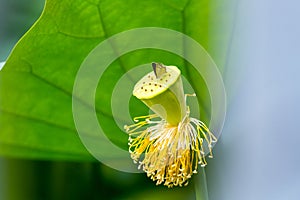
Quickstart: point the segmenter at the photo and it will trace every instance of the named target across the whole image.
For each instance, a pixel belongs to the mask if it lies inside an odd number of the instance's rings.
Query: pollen
[[[160,120],[159,116],[155,114],[141,117],[133,119],[138,123],[125,127],[129,135],[129,151],[134,162],[139,164],[138,168],[144,170],[148,176],[158,185],[162,184],[170,188],[174,186],[186,186],[193,174],[197,172],[198,165],[204,168],[207,164],[204,151],[205,143],[209,151],[211,157],[212,155],[212,144],[217,141],[216,137],[211,133],[204,123],[199,120],[189,116],[189,107],[186,114],[186,115],[182,121],[178,126],[171,126],[164,120]]]

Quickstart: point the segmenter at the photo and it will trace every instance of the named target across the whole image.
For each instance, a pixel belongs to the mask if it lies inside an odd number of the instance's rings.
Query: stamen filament
[[[138,117],[133,118],[136,124],[128,126],[124,126],[129,135],[129,151],[134,162],[139,163],[138,167],[143,169],[152,180],[158,185],[163,183],[164,185],[169,187],[178,186],[184,186],[188,184],[188,180],[192,175],[193,173],[197,173],[198,163],[201,167],[205,167],[207,164],[205,157],[204,146],[204,141],[209,150],[209,157],[212,157],[212,144],[216,142],[217,138],[212,134],[204,123],[199,120],[189,116],[190,112],[188,105],[187,107],[186,114],[178,125],[179,126],[171,126],[164,120],[151,120],[159,117],[156,114]]]

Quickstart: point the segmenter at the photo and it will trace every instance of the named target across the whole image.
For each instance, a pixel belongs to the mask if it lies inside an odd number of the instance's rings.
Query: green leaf
[[[226,56],[232,28],[233,11],[230,3],[221,1],[197,0],[183,1],[179,0],[147,1],[127,0],[105,0],[101,1],[95,0],[76,1],[68,0],[48,0],[41,17],[16,45],[0,74],[0,155],[45,159],[88,160],[94,160],[79,139],[73,120],[72,111],[72,90],[76,74],[82,62],[93,48],[97,46],[100,42],[117,33],[134,28],[143,27],[163,27],[182,32],[190,36],[200,43],[211,55],[222,71],[226,64]],[[112,117],[110,102],[114,86],[120,77],[127,71],[138,65],[155,61],[179,66],[184,74],[190,81],[198,95],[201,111],[206,113],[202,116],[204,121],[209,120],[210,102],[208,93],[204,82],[183,59],[171,53],[150,49],[146,49],[127,54],[116,60],[105,72],[99,83],[96,95],[96,109],[99,121],[110,139],[120,147],[127,149],[127,136],[116,125]],[[146,107],[135,99],[132,99],[130,105],[132,115],[143,114],[147,111]],[[82,104],[86,103],[78,97]]]

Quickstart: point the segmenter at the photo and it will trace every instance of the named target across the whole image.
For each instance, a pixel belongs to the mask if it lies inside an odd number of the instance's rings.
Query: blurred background
[[[228,111],[223,133],[214,149],[215,158],[209,161],[209,165],[207,169],[208,187],[210,200],[266,200],[283,199],[296,200],[300,199],[300,159],[298,146],[300,141],[300,108],[298,104],[300,100],[300,84],[299,80],[300,66],[299,58],[300,52],[300,28],[299,24],[300,14],[298,10],[300,4],[296,0],[280,1],[239,0],[237,4],[235,22],[224,79],[228,95]],[[175,189],[170,192],[161,187],[157,187],[143,174],[128,174],[116,171],[98,163],[88,163],[41,161],[28,160],[1,157],[0,162],[0,199],[128,199],[194,199],[193,184],[183,189]],[[0,0],[0,61],[5,61],[13,47],[20,38],[30,27],[39,16],[42,10],[44,2],[37,0]],[[151,194],[147,191],[158,191]]]

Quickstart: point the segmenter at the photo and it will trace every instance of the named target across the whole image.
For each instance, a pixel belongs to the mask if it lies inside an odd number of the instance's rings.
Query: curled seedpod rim
[[[156,75],[153,70],[147,74],[143,77],[136,83],[133,91],[133,95],[137,97],[139,99],[150,99],[164,92],[171,86],[180,78],[181,72],[176,66],[166,66],[165,65],[167,72],[160,77],[156,77]]]

